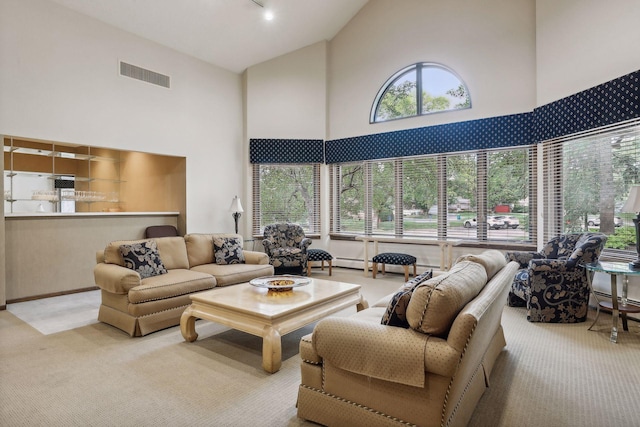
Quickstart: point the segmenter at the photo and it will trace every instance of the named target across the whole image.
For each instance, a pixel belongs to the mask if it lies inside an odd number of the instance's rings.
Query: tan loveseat
[[[130,241],[117,241],[109,243],[103,251],[99,251],[96,256],[97,264],[94,269],[95,284],[101,289],[102,302],[99,311],[98,320],[116,327],[133,336],[141,336],[179,324],[182,312],[191,302],[189,294],[220,286],[224,286],[246,282],[256,277],[272,275],[274,271],[266,254],[252,251],[243,251],[245,262],[240,264],[218,265],[215,261],[213,243],[213,236],[238,238],[242,247],[242,236],[234,234],[189,234],[183,237],[167,237]],[[139,273],[126,267],[120,249],[121,245],[148,241],[155,240],[158,254],[168,273],[142,279]]]
[[[482,254],[460,258],[449,272],[439,274],[414,288],[405,311],[410,328],[382,325],[381,320],[393,295],[352,316],[326,318],[317,323],[312,334],[303,337],[300,345],[301,365],[301,383],[298,396],[298,417],[329,426],[463,426],[467,424],[478,401],[489,383],[489,377],[496,358],[506,344],[501,325],[501,316],[509,288],[518,266],[515,262],[507,263],[500,251],[487,251]]]

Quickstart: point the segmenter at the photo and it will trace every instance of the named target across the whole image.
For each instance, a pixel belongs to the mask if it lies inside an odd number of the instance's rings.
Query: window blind
[[[308,235],[318,235],[320,231],[320,164],[290,165],[268,164],[254,164],[253,169],[253,236],[261,236],[265,225],[280,222],[288,222],[300,224]]]
[[[622,236],[626,234],[633,234],[632,213],[620,212],[632,184],[640,184],[640,121],[612,127],[567,138],[547,141],[542,144],[543,155],[544,217],[544,240],[548,241],[551,237],[568,232],[599,231],[611,235],[615,234],[621,236],[614,239],[617,246],[621,240],[635,241],[635,236]]]

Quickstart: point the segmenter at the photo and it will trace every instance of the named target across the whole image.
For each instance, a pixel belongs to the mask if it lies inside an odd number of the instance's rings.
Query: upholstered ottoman
[[[311,272],[311,262],[316,261],[321,261],[321,269],[324,270],[324,264],[326,260],[328,263],[329,271],[329,275],[332,276],[332,260],[333,258],[331,254],[324,250],[320,249],[307,249],[308,256],[307,267],[307,275],[310,276]]]
[[[402,265],[404,268],[405,281],[408,281],[409,271],[409,266],[413,264],[413,276],[416,277],[416,257],[407,254],[399,253],[381,253],[372,258],[373,265],[372,276],[375,280],[376,277],[378,264],[382,264],[381,269],[382,274],[385,274],[385,264],[398,265]]]

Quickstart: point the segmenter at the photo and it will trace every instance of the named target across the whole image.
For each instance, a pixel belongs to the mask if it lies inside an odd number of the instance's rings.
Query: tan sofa
[[[132,336],[141,336],[179,324],[181,314],[191,302],[189,294],[222,286],[246,282],[256,277],[272,275],[274,271],[266,254],[261,252],[243,251],[245,263],[239,264],[219,265],[214,262],[213,236],[239,238],[242,244],[242,236],[234,234],[189,234],[183,237],[167,237],[130,241],[117,241],[109,243],[103,251],[99,251],[96,256],[97,264],[94,268],[95,283],[101,290],[102,299],[97,320],[117,327]],[[154,240],[157,246],[158,253],[168,273],[142,279],[139,273],[126,267],[120,251],[120,245],[147,241]]]
[[[449,272],[439,274],[415,288],[406,307],[406,318],[411,328],[382,325],[381,320],[393,295],[352,316],[326,318],[317,323],[312,334],[303,337],[300,344],[301,366],[301,383],[298,396],[298,417],[329,426],[463,426],[467,424],[486,387],[496,358],[506,344],[501,325],[501,316],[509,288],[518,266],[515,262],[507,263],[500,251],[487,251],[482,254],[459,259]]]

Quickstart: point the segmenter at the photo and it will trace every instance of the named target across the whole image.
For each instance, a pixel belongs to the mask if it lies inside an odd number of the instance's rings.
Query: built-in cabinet
[[[179,224],[183,230],[186,205],[186,158],[91,146],[46,141],[4,135],[4,214],[115,212],[180,212]]]
[[[121,187],[125,182],[120,175],[122,151],[84,146],[78,146],[4,137],[4,189],[5,213],[35,212],[114,212],[123,210],[124,202],[121,198]]]

